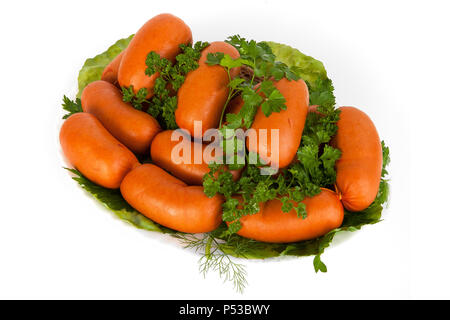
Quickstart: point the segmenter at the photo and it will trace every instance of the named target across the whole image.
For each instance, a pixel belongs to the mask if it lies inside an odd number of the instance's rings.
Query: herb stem
[[[231,99],[233,94],[236,90],[231,88],[228,94],[227,99],[222,109],[220,118],[219,127],[220,128],[222,127],[223,119],[225,112],[226,109]],[[227,68],[227,73],[229,81],[230,83],[231,81],[230,68]]]

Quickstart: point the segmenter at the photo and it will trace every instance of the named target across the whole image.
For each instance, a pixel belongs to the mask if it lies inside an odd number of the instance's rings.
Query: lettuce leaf
[[[328,79],[327,73],[324,66],[322,62],[304,54],[298,50],[291,47],[287,45],[281,44],[274,42],[265,42],[270,46],[278,61],[285,63],[289,67],[296,67],[297,71],[301,78],[307,82],[312,90],[315,91],[319,82]]]
[[[334,88],[332,82],[328,77],[323,63],[313,58],[302,53],[298,50],[286,45],[273,42],[267,42],[278,60],[284,63],[289,67],[294,69],[299,76],[304,80],[308,86],[309,91],[310,105],[319,105],[331,110],[334,110],[335,103]]]
[[[120,53],[127,47],[134,35],[132,35],[127,38],[121,39],[111,46],[104,52],[92,58],[87,59],[79,72],[78,79],[78,91],[77,98],[80,98],[83,90],[88,84],[92,82],[100,79],[104,68]]]

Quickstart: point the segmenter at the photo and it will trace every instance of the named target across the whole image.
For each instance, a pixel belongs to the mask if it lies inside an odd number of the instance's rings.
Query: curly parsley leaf
[[[325,79],[318,79],[313,83],[307,82],[309,88],[310,96],[310,105],[317,105],[328,110],[333,107],[334,107],[335,103],[334,88],[331,80],[327,78]]]
[[[320,184],[327,185],[331,185],[335,182],[336,178],[336,174],[335,165],[336,161],[341,157],[341,152],[340,150],[329,145],[324,145],[324,149],[322,155],[320,156],[320,160],[322,165],[323,171],[323,179]]]
[[[192,47],[184,44],[180,45],[182,53],[178,55],[177,54],[175,67],[179,75],[183,76],[187,75],[191,71],[197,69],[199,65],[198,64],[199,58],[200,60],[202,50],[206,48],[209,44],[208,42],[204,42],[198,41]]]
[[[122,88],[123,100],[132,104],[135,109],[144,110],[157,119],[164,129],[174,129],[178,128],[175,119],[175,111],[177,108],[177,101],[176,92],[184,82],[186,76],[189,72],[198,68],[198,61],[204,48],[209,45],[207,42],[198,42],[191,46],[180,44],[181,53],[176,56],[175,63],[167,59],[162,57],[157,53],[153,51],[148,54],[146,58],[146,67],[145,74],[148,76],[158,74],[153,89],[153,96],[148,100],[149,93],[146,88],[141,88],[136,94],[132,87],[126,88]]]
[[[127,87],[122,87],[122,100],[131,104],[135,108],[139,110],[143,110],[143,105],[150,102],[145,98],[148,96],[148,90],[147,88],[143,88],[139,89],[137,93],[134,93],[134,90],[132,84],[130,87],[126,88]]]

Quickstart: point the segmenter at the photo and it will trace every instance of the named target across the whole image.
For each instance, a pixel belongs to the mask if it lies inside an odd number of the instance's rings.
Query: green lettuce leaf
[[[304,54],[298,50],[287,45],[271,42],[267,42],[278,60],[284,63],[295,71],[307,84],[309,89],[310,105],[319,105],[329,109],[334,109],[335,103],[334,88],[331,80],[328,78],[326,70],[322,62]]]
[[[94,81],[99,80],[104,69],[114,58],[126,48],[134,35],[132,35],[127,38],[121,39],[111,46],[104,52],[92,58],[87,59],[79,72],[78,79],[78,91],[77,98],[80,98],[83,90],[88,84]]]
[[[304,54],[298,50],[287,45],[281,44],[274,42],[265,42],[270,46],[278,61],[285,63],[289,67],[296,67],[296,71],[300,76],[304,80],[310,85],[310,89],[314,91],[317,89],[317,85],[318,81],[324,81],[328,79],[326,70],[322,62]]]

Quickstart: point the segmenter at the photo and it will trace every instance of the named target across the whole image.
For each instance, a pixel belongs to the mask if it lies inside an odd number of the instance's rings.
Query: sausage
[[[63,152],[71,164],[90,180],[97,184],[106,188],[114,189],[119,188],[121,182],[127,173],[140,164],[132,152],[110,134],[103,126],[97,118],[91,114],[87,113],[76,113],[69,117],[62,126],[60,132],[60,141]]]
[[[81,100],[83,111],[95,115],[104,126],[111,134],[134,152],[138,154],[142,154],[149,151],[151,142],[156,134],[161,131],[160,125],[151,115],[136,109],[129,104],[123,101],[121,91],[111,83],[100,80],[91,83],[85,87],[82,93]]]
[[[220,195],[209,198],[205,195],[201,186],[189,186],[153,164],[143,164],[130,172],[124,179],[120,188],[122,194],[124,198],[130,205],[143,214],[154,221],[164,226],[181,232],[194,233],[200,233],[212,231],[220,225],[223,199]]]
[[[189,185],[203,185],[203,176],[210,171],[208,164],[209,163],[214,160],[214,157],[209,157],[205,153],[207,145],[196,142],[191,142],[189,136],[187,136],[181,140],[172,141],[172,136],[173,130],[166,130],[156,135],[151,146],[151,154],[152,162],[169,172]],[[191,150],[190,163],[176,163],[172,157],[172,150],[177,146],[183,150]],[[195,163],[194,150],[198,147],[199,149],[199,155],[201,151],[202,158],[197,162],[201,161],[201,163]],[[229,172],[231,172],[234,181],[238,180],[242,170],[234,170]],[[182,153],[179,157],[183,157]]]
[[[302,202],[306,205],[307,217],[304,219],[298,217],[294,209],[287,213],[281,211],[282,204],[280,200],[270,200],[265,203],[261,204],[261,209],[257,214],[240,217],[242,227],[237,233],[243,237],[253,239],[258,241],[276,243],[287,243],[313,239],[321,236],[342,225],[344,214],[343,206],[336,193],[330,190],[322,188],[321,193],[311,198],[305,198]]]
[[[229,80],[228,74],[224,68],[218,65],[210,66],[205,63],[208,53],[222,52],[229,55],[235,59],[239,57],[239,52],[232,46],[224,42],[213,42],[206,48],[202,52],[198,68],[188,73],[183,84],[178,91],[178,106],[175,112],[175,118],[176,122],[179,127],[188,131],[190,135],[196,138],[201,138],[204,134],[206,130],[217,127],[219,123],[221,113],[228,96],[229,90],[228,86]],[[202,127],[202,132],[194,132],[194,121],[201,121]],[[230,72],[231,77],[239,74],[239,68]]]
[[[123,51],[117,55],[104,69],[101,76],[101,80],[103,80],[111,83],[114,85],[118,85],[118,70],[120,66],[123,55],[125,51]]]
[[[144,73],[147,67],[145,62],[148,54],[153,51],[162,57],[174,61],[175,57],[181,52],[180,45],[185,44],[187,45],[192,43],[192,34],[190,29],[181,19],[170,14],[160,14],[147,21],[138,31],[130,42],[122,58],[118,74],[118,81],[121,87],[128,87],[132,86],[136,94],[140,88],[146,88],[149,90],[148,99],[153,95],[152,89],[159,74],[158,73],[148,76]]]
[[[289,165],[293,160],[300,145],[301,138],[307,115],[309,102],[309,95],[307,85],[303,80],[291,81],[284,78],[274,83],[274,86],[279,90],[286,100],[286,109],[279,112],[273,112],[270,116],[266,117],[260,107],[256,114],[251,128],[256,130],[257,135],[260,135],[259,129],[267,129],[267,143],[252,143],[247,138],[247,147],[249,151],[258,153],[261,158],[272,165],[277,164],[280,169]],[[272,147],[272,138],[271,129],[279,129],[279,144]],[[278,163],[271,158],[276,156],[272,153],[272,148],[276,149],[279,146],[279,158]]]
[[[381,177],[382,165],[383,160],[381,142],[374,124],[368,116],[363,112],[353,107],[340,107],[340,119],[337,123],[338,129],[336,136],[332,139],[332,145],[341,150],[341,157],[336,163],[336,184],[338,192],[341,194],[343,203],[345,208],[350,211],[361,211],[367,208],[374,200],[378,192]]]

